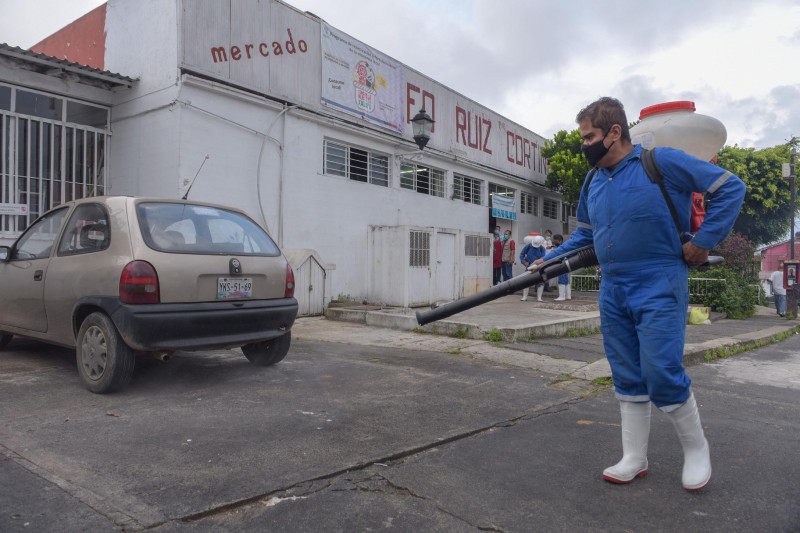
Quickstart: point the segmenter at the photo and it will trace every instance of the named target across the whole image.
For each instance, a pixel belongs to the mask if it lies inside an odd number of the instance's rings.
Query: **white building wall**
[[[520,214],[520,221],[497,221],[504,227],[511,227],[520,249],[526,233],[556,226],[541,219],[541,200],[544,196],[559,197],[541,187],[547,170],[539,152],[544,139],[419,73],[403,66],[406,128],[401,135],[321,105],[320,22],[278,1],[154,0],[110,0],[107,16],[106,68],[140,79],[131,90],[116,92],[112,120],[111,193],[180,197],[192,182],[189,198],[237,206],[265,225],[283,249],[311,249],[332,266],[331,295],[347,294],[355,298],[380,297],[370,291],[371,260],[368,253],[371,226],[446,228],[456,230],[456,264],[463,268],[463,232],[485,234],[489,229],[489,182],[515,189],[518,211],[520,190],[535,191],[540,200],[538,218]],[[423,105],[434,115],[437,127],[427,149],[414,159],[447,172],[444,199],[399,188],[401,155],[416,151],[408,119]],[[391,182],[388,188],[323,173],[323,142],[327,139],[388,155],[391,167]],[[453,172],[483,181],[481,206],[453,199]],[[476,261],[468,274],[458,270],[454,297],[482,288],[492,272],[471,272],[485,263]],[[305,51],[260,57],[256,53],[260,45],[287,47],[290,40],[296,48],[302,39]],[[212,48],[222,46],[230,57],[225,61],[213,61]],[[437,297],[428,286],[426,299]],[[387,292],[392,284],[381,284]]]

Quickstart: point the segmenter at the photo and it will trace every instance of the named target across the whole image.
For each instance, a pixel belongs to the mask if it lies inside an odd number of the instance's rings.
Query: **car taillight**
[[[289,298],[293,297],[295,288],[295,280],[293,271],[291,267],[287,262],[286,274],[285,291],[284,297]]]
[[[121,275],[119,283],[119,298],[123,303],[132,304],[146,304],[159,303],[159,286],[157,274],[153,266],[145,261],[134,261],[126,265]]]

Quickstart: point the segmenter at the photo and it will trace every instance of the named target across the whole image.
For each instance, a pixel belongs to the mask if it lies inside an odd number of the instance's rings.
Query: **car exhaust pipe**
[[[165,362],[170,360],[172,355],[171,352],[151,352],[152,357],[160,361]]]

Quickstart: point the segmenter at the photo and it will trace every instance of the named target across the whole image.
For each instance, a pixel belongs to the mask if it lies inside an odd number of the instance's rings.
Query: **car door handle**
[[[41,281],[43,277],[43,270],[36,270],[34,274],[34,281]]]

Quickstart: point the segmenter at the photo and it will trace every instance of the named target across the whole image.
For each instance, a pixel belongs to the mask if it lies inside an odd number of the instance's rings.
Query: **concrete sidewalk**
[[[542,303],[537,302],[534,296],[523,302],[518,295],[510,295],[422,327],[417,326],[415,312],[420,309],[393,308],[363,305],[327,308],[324,317],[299,318],[293,329],[296,338],[461,354],[502,364],[533,369],[552,374],[588,380],[610,377],[610,369],[603,352],[599,313],[595,292],[573,292],[573,300],[565,302],[555,302],[555,293],[545,293]],[[730,320],[719,314],[713,314],[711,324],[687,326],[684,356],[687,366],[778,341],[800,330],[800,322],[779,317],[774,309],[758,306],[756,315],[746,320]]]

